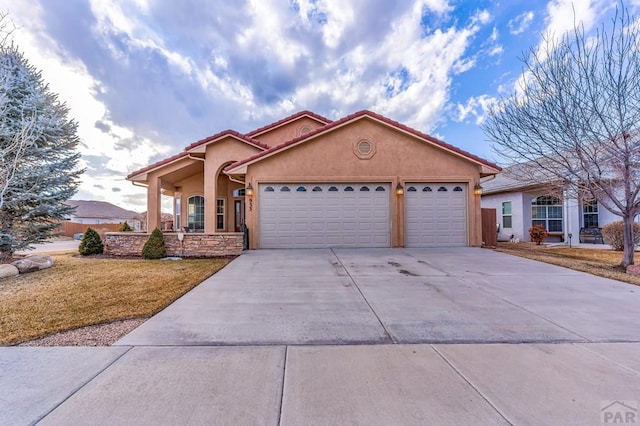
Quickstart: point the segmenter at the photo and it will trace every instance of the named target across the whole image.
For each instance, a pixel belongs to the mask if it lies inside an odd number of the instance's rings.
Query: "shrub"
[[[88,226],[81,240],[78,250],[81,255],[89,255],[102,254],[104,250],[104,246],[101,239],[99,234],[95,230]]]
[[[125,221],[120,227],[118,230],[120,232],[129,232],[133,231],[133,228]]]
[[[158,259],[162,258],[166,256],[166,249],[163,235],[161,231],[156,227],[150,235],[148,239],[145,243],[143,247],[142,253],[142,257],[146,259]]]
[[[611,245],[612,248],[617,251],[624,251],[624,229],[622,220],[606,224],[602,229],[602,236],[605,243]],[[634,238],[634,245],[638,245],[640,242],[640,224],[634,222],[633,226]]]
[[[533,225],[529,230],[529,234],[532,241],[539,245],[544,241],[548,234],[546,229],[541,225]]]

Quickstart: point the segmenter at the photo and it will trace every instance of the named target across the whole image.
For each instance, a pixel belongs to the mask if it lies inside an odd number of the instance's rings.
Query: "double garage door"
[[[389,247],[391,243],[391,227],[390,204],[393,193],[388,183],[335,183],[319,184],[288,183],[284,184],[263,184],[259,185],[260,201],[259,216],[260,248],[314,248],[337,247]],[[418,247],[466,245],[466,184],[407,184],[405,188],[405,247]]]
[[[260,248],[314,248],[337,247],[390,247],[390,188],[388,184],[353,184],[333,183],[331,184],[261,184],[259,188],[260,194]]]

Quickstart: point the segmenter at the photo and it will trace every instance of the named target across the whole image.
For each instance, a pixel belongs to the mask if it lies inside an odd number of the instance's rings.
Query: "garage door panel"
[[[405,195],[405,247],[452,246],[465,246],[467,242],[467,185],[460,183],[407,183]]]
[[[390,185],[384,184],[294,184],[261,184],[259,189],[260,197],[260,246],[264,248],[348,247],[390,247]],[[281,191],[286,187],[289,191]]]

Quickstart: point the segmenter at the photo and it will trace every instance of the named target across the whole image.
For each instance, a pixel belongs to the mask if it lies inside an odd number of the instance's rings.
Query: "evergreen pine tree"
[[[158,259],[162,258],[166,256],[166,249],[163,235],[161,231],[157,228],[155,228],[150,235],[148,239],[145,243],[143,247],[142,253],[142,257],[146,259]]]
[[[129,232],[133,231],[132,227],[125,221],[119,228],[118,232]]]
[[[73,213],[74,209],[64,203],[76,193],[79,183],[79,176],[84,172],[77,167],[80,154],[76,151],[79,141],[76,122],[67,117],[68,109],[49,89],[42,79],[40,72],[33,67],[14,45],[6,43],[0,46],[0,256],[9,257],[16,250],[22,249],[33,243],[43,242],[56,234],[57,224]]]
[[[104,250],[104,246],[98,232],[90,227],[88,227],[84,234],[79,246],[78,250],[81,255],[87,255],[102,254]]]

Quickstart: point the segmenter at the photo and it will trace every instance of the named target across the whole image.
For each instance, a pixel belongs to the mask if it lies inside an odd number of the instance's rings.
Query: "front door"
[[[244,224],[245,218],[244,204],[244,200],[234,200],[234,226],[235,232],[242,232],[242,225]]]

